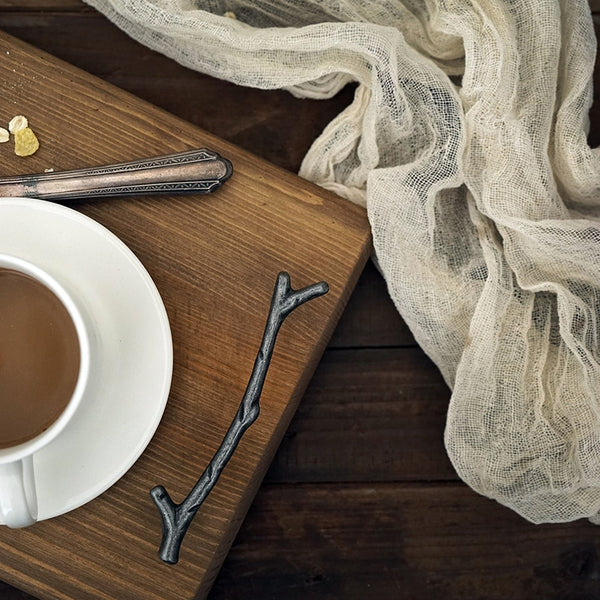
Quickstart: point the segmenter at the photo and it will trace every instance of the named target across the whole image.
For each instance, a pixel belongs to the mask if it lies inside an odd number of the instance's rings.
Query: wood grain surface
[[[386,294],[385,284],[371,262],[364,270],[249,511],[208,596],[211,600],[309,598],[314,600],[428,598],[585,600],[599,597],[600,547],[598,528],[586,522],[535,526],[506,509],[472,492],[457,479],[442,446],[445,411],[450,394],[433,364],[420,350]],[[1,1],[0,9],[1,28],[287,170],[296,172],[307,149],[329,120],[353,99],[351,85],[333,99],[323,102],[296,99],[284,92],[239,88],[188,70],[137,44],[78,0]],[[24,591],[8,584],[0,585],[0,597],[9,600],[29,600],[33,597],[80,598],[71,582],[61,582],[61,592],[51,591],[53,565],[41,571],[38,588]],[[590,144],[600,144],[600,107],[596,101],[591,110]],[[123,560],[124,577],[135,580],[136,564]],[[85,531],[88,544],[98,539],[99,531]],[[10,573],[3,578],[23,587]],[[96,577],[108,586],[106,572]],[[598,12],[600,5],[592,0],[591,8]],[[594,16],[598,32],[600,19]]]

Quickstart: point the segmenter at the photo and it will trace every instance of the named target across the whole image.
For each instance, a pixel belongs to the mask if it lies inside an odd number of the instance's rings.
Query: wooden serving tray
[[[20,531],[0,526],[0,579],[42,598],[169,600],[203,598],[210,588],[370,252],[371,237],[365,212],[341,198],[270,164],[76,68],[0,32],[0,125],[19,113],[27,116],[42,145],[36,154],[25,159],[13,155],[11,142],[0,146],[0,166],[4,175],[82,168],[207,146],[233,161],[234,175],[220,190],[208,196],[163,196],[78,202],[74,207],[108,227],[134,251],[152,276],[164,300],[171,325],[174,347],[173,383],[165,414],[151,443],[133,467],[108,491],[79,509]],[[163,564],[156,555],[161,539],[160,516],[148,492],[154,485],[163,484],[177,503],[186,496],[219,445],[244,393],[260,341],[276,276],[281,269],[290,272],[294,289],[325,279],[331,292],[297,309],[282,326],[261,400],[261,415],[247,432],[228,466],[188,530],[177,565]]]

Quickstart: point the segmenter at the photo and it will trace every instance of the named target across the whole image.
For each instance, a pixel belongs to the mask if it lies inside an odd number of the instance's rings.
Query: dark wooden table
[[[210,599],[283,598],[287,599],[430,598],[463,599],[600,598],[600,529],[586,522],[535,526],[494,502],[477,495],[457,479],[441,443],[449,392],[434,366],[418,347],[388,298],[383,280],[370,262],[363,273],[279,451],[211,591]],[[77,0],[1,0],[0,28],[147,100],[278,165],[295,172],[312,141],[335,114],[351,101],[353,90],[349,86],[332,101],[297,100],[285,92],[239,88],[186,69],[132,41],[100,15]],[[25,600],[32,597],[0,582],[0,599]],[[593,105],[590,144],[600,143],[600,109]],[[591,2],[592,9],[600,12],[600,2]]]

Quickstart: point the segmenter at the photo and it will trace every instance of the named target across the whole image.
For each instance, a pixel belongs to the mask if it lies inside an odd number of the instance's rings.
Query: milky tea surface
[[[50,426],[60,415],[68,403],[74,390],[79,372],[80,354],[79,342],[74,324],[67,310],[55,294],[38,281],[15,270],[0,268],[0,448],[13,446],[36,436]]]

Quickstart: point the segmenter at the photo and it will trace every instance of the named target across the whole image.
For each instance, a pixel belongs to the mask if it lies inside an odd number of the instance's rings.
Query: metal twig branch
[[[196,513],[216,483],[220,475],[234,452],[244,433],[257,418],[260,410],[259,401],[274,348],[276,337],[285,318],[296,308],[312,299],[327,293],[328,285],[323,281],[296,291],[291,288],[289,274],[281,271],[278,275],[273,294],[269,313],[261,345],[256,358],[250,379],[238,410],[220,446],[202,475],[189,494],[180,504],[175,504],[164,487],[160,485],[153,488],[150,493],[162,517],[162,541],[158,556],[166,563],[174,564],[178,562],[180,549],[184,536]]]

